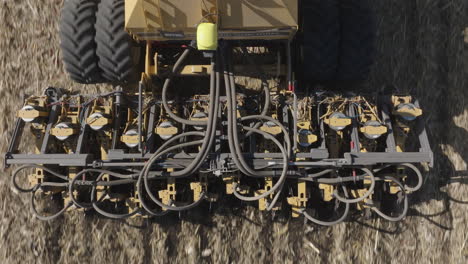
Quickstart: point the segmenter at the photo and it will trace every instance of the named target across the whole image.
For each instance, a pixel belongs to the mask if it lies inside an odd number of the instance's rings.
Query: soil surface
[[[0,173],[0,259],[2,263],[212,263],[304,262],[311,263],[468,263],[468,106],[468,44],[464,44],[464,30],[468,25],[468,2],[464,0],[393,0],[389,1],[372,1],[378,17],[378,45],[377,60],[365,88],[371,90],[392,89],[396,92],[410,92],[418,97],[425,112],[428,131],[436,162],[433,169],[425,174],[424,188],[411,196],[411,208],[405,220],[398,223],[391,223],[375,218],[354,217],[344,224],[329,228],[320,227],[302,220],[280,219],[272,220],[271,215],[261,213],[251,206],[230,209],[219,205],[211,210],[204,208],[178,216],[174,215],[154,221],[139,220],[115,221],[73,211],[56,221],[44,222],[35,219],[29,209],[29,196],[15,194],[10,187],[10,170]],[[109,90],[108,86],[78,85],[71,82],[65,74],[60,58],[58,31],[58,21],[62,0],[0,0],[0,153],[5,152],[14,123],[16,110],[21,106],[24,94],[39,94],[49,85],[91,93]]]

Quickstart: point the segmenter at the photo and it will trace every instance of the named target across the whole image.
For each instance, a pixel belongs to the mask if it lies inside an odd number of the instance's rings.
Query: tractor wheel
[[[303,75],[306,80],[317,81],[329,81],[334,79],[337,70],[339,57],[340,30],[339,7],[337,0],[310,0],[308,1],[302,1],[303,19],[303,68],[304,70]]]
[[[341,36],[341,52],[337,79],[344,81],[363,81],[367,79],[373,63],[375,49],[376,27],[374,13],[370,6],[368,0],[340,0]]]
[[[71,79],[79,83],[88,84],[99,82],[101,79],[96,52],[95,33],[94,25],[96,18],[97,2],[93,0],[69,0],[64,3],[61,14],[60,25],[60,33],[62,57],[66,69]]]
[[[134,58],[139,56],[135,54],[135,44],[132,40],[131,36],[124,30],[125,18],[125,0],[101,0],[97,14],[96,31],[97,53],[99,60],[99,66],[102,70],[102,74],[109,82],[116,83],[127,83],[133,80],[136,76],[136,72],[135,67],[137,63]]]

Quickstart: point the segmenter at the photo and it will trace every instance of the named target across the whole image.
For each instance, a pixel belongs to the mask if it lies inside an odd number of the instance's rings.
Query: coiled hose
[[[333,196],[338,200],[345,203],[357,203],[362,201],[369,197],[373,192],[375,187],[375,179],[374,175],[369,169],[365,168],[358,168],[364,171],[370,179],[371,181],[371,183],[366,193],[360,197],[353,199],[349,199],[341,197],[338,193],[337,190],[334,191]]]
[[[395,222],[398,221],[402,220],[407,214],[409,205],[408,198],[405,188],[402,183],[393,177],[389,176],[385,176],[384,178],[388,180],[390,180],[396,183],[399,187],[403,195],[403,209],[399,216],[395,217],[390,216],[385,214],[379,209],[373,205],[370,205],[371,210],[372,210],[380,216],[386,220]]]
[[[317,219],[313,217],[304,210],[302,212],[305,218],[314,223],[317,224],[325,226],[332,226],[340,223],[344,221],[348,216],[350,208],[350,203],[343,203],[345,204],[345,208],[343,213],[341,217],[339,219],[331,221],[325,221]],[[343,186],[342,185],[342,189],[345,195],[345,197],[348,197],[347,187]]]
[[[142,213],[141,209],[125,214],[115,214],[107,212],[99,207],[100,201],[96,201],[96,186],[112,186],[135,183],[143,209],[148,214],[154,216],[160,216],[165,214],[169,211],[179,211],[191,209],[203,201],[206,194],[202,192],[200,199],[188,205],[182,206],[167,205],[161,202],[150,190],[149,180],[158,179],[187,177],[197,172],[210,152],[213,145],[218,119],[221,76],[219,72],[223,72],[224,76],[228,108],[228,142],[231,156],[237,168],[244,174],[251,177],[272,177],[277,171],[254,170],[250,167],[244,158],[239,137],[238,122],[252,120],[269,121],[280,127],[283,133],[285,145],[281,144],[275,136],[258,129],[262,122],[255,123],[253,127],[243,126],[243,130],[247,131],[246,137],[254,133],[274,142],[278,147],[282,155],[283,163],[283,168],[277,181],[271,189],[257,196],[249,197],[241,195],[237,190],[238,182],[234,183],[234,195],[244,201],[256,201],[277,192],[266,210],[271,210],[279,198],[288,173],[289,160],[291,152],[291,140],[287,129],[275,119],[266,115],[269,109],[269,87],[264,85],[265,104],[260,114],[237,118],[237,112],[236,87],[234,77],[231,57],[224,45],[222,52],[218,52],[212,59],[211,64],[213,70],[210,77],[210,102],[208,121],[198,121],[183,119],[172,112],[167,102],[167,92],[174,76],[181,71],[183,62],[189,55],[192,48],[187,48],[179,58],[174,66],[170,75],[166,78],[162,92],[163,107],[172,119],[185,125],[198,126],[206,126],[206,132],[187,132],[176,136],[165,142],[151,157],[138,174],[121,174],[107,170],[91,169],[86,169],[80,172],[72,179],[39,165],[24,165],[13,172],[12,183],[16,190],[31,193],[31,204],[33,213],[41,220],[51,220],[60,216],[70,207],[74,205],[81,208],[93,208],[100,214],[110,218],[121,219]],[[388,176],[381,178],[373,175],[388,166],[371,171],[366,168],[360,168],[365,174],[353,177],[321,178],[334,170],[328,168],[318,173],[308,174],[302,178],[295,178],[319,183],[338,184],[359,180],[370,179],[371,183],[366,193],[360,197],[349,200],[347,188],[341,185],[345,197],[341,196],[336,189],[333,195],[337,200],[345,204],[343,215],[338,219],[333,221],[323,221],[314,218],[305,211],[302,212],[307,219],[317,224],[329,226],[339,223],[345,220],[349,212],[350,204],[361,202],[368,198],[374,191],[376,181],[385,180],[391,180],[399,186],[404,196],[404,204],[401,214],[396,217],[388,216],[374,206],[370,205],[372,210],[382,217],[390,221],[398,221],[404,218],[408,210],[408,203],[407,192],[412,192],[421,188],[423,181],[421,172],[412,164],[406,163],[397,165],[411,169],[415,172],[418,180],[415,186],[405,186],[395,178]],[[67,187],[71,200],[60,211],[49,216],[44,216],[38,213],[35,203],[36,192],[42,187]],[[152,171],[154,176],[150,177],[149,173],[157,160],[174,150],[197,145],[201,145],[199,152],[189,165],[181,170],[172,172]],[[65,182],[46,182],[38,184],[31,188],[21,188],[17,182],[17,176],[20,171],[29,168],[36,168],[41,169]],[[73,194],[75,185],[85,185],[91,187],[91,203],[87,204],[78,201]],[[166,210],[158,211],[150,208],[143,197],[142,183],[146,192],[154,203]],[[169,146],[178,140],[190,136],[203,136],[203,140],[198,140]],[[77,180],[86,173],[100,173],[96,180]],[[105,174],[110,175],[120,179],[111,181],[100,181]]]
[[[106,217],[114,219],[125,219],[131,217],[136,214],[141,210],[136,210],[130,213],[121,214],[117,214],[111,213],[105,211],[99,207],[97,202],[96,201],[96,184],[92,185],[91,198],[92,207],[93,207],[95,211]],[[101,173],[96,180],[96,181],[100,181],[101,179],[105,174]]]
[[[217,116],[219,110],[220,84],[220,77],[217,65],[215,62],[218,56],[214,54],[211,64],[213,69],[210,80],[210,103],[208,118],[206,133],[200,151],[189,166],[180,171],[165,173],[168,177],[175,178],[188,177],[199,169],[209,153],[213,145],[216,128],[218,119]],[[149,171],[155,161],[161,156],[163,152],[155,152],[145,166],[141,172],[139,181],[143,178],[145,188],[148,195],[154,203],[167,210],[176,211],[188,210],[196,206],[205,198],[205,194],[203,193],[198,201],[196,201],[189,205],[183,206],[169,206],[163,203],[151,192],[148,181],[148,177]],[[184,57],[180,57],[176,65],[180,64]]]
[[[171,73],[166,79],[163,86],[162,93],[162,103],[165,110],[168,115],[173,119],[178,122],[186,125],[199,126],[206,126],[210,122],[202,121],[188,120],[180,117],[173,113],[168,104],[167,99],[167,92],[169,88],[173,78],[175,75],[180,73],[182,69],[182,65],[184,61],[189,55],[193,48],[189,46],[182,54],[176,62],[173,68]]]
[[[266,176],[270,176],[272,172],[264,171],[256,171],[251,169],[244,159],[240,145],[237,128],[237,106],[236,97],[234,76],[232,72],[232,67],[230,58],[228,54],[223,53],[222,61],[223,67],[228,107],[228,142],[232,158],[239,170],[243,173],[250,176],[257,176],[261,175]],[[257,201],[268,196],[282,188],[287,176],[289,154],[290,146],[289,137],[286,130],[283,125],[271,118],[272,121],[280,125],[285,135],[286,142],[288,142],[288,151],[286,151],[280,142],[273,136],[263,131],[249,127],[243,127],[244,130],[262,135],[264,138],[272,140],[280,149],[283,157],[283,168],[282,173],[279,179],[271,189],[257,196],[251,197],[242,196],[237,190],[237,183],[234,183],[233,187],[233,192],[236,197],[244,201]],[[277,194],[269,205],[267,209],[273,208],[281,193],[278,192]],[[245,118],[244,120],[253,119],[269,119],[268,117],[262,115],[258,116]]]

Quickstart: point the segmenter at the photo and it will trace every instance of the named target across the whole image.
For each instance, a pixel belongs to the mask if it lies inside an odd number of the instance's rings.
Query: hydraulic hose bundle
[[[327,226],[337,224],[346,220],[353,205],[365,205],[381,217],[390,221],[399,221],[406,216],[408,209],[408,193],[416,191],[421,188],[423,180],[421,172],[413,165],[409,163],[376,166],[334,166],[325,159],[322,165],[305,169],[298,166],[299,162],[295,161],[297,131],[270,115],[271,101],[269,85],[263,84],[264,101],[259,112],[242,115],[238,114],[239,105],[233,65],[232,48],[226,42],[219,49],[211,54],[211,67],[208,111],[206,120],[192,120],[181,117],[172,111],[171,104],[167,98],[171,85],[183,69],[185,61],[193,51],[194,47],[189,47],[184,50],[165,79],[161,94],[161,104],[164,111],[172,120],[186,127],[203,127],[198,131],[185,131],[166,140],[153,152],[148,157],[138,170],[132,167],[119,166],[98,168],[85,168],[69,177],[42,165],[27,165],[20,167],[13,173],[12,182],[16,190],[31,194],[31,203],[32,211],[40,220],[51,220],[60,216],[72,207],[94,210],[103,216],[116,219],[123,219],[137,215],[162,216],[171,211],[182,211],[191,209],[197,206],[207,198],[208,194],[204,191],[192,202],[182,204],[176,201],[163,202],[154,192],[155,182],[168,180],[183,179],[196,175],[212,159],[210,156],[218,139],[216,132],[225,133],[223,140],[227,141],[228,151],[226,159],[232,162],[232,171],[241,172],[232,182],[232,194],[242,201],[251,202],[268,198],[265,209],[272,211],[284,195],[283,189],[289,186],[287,180],[307,182],[314,185],[325,184],[335,187],[331,197],[342,206],[342,213],[334,220],[322,220],[314,217],[304,205],[298,212],[314,223]],[[277,166],[253,166],[243,148],[245,140],[254,137],[260,137],[273,143],[279,152],[277,161],[272,163]],[[118,186],[127,186],[137,194],[141,207],[134,211],[116,213],[107,211],[102,204],[109,195],[109,188]],[[398,188],[403,205],[398,216],[388,215],[372,203],[372,196],[376,191],[379,182],[391,183]],[[41,215],[36,207],[36,194],[40,189],[56,195],[60,190],[67,198],[62,209],[48,216]],[[167,169],[160,164],[169,159],[174,151],[197,146],[198,152],[190,157],[190,161],[182,167]],[[18,183],[19,172],[26,169],[39,169],[45,171],[51,180],[39,182],[30,188],[23,188]],[[270,188],[251,196],[241,193],[240,181],[246,179],[241,177],[257,179],[271,178],[273,183]],[[404,185],[401,180],[386,173],[391,168],[405,168],[414,172],[418,182],[413,186]],[[366,189],[359,197],[351,194],[354,185],[367,182]],[[279,128],[280,133],[272,134],[260,129],[261,124],[271,124]],[[91,197],[84,202],[82,196],[78,195],[78,189],[87,191]],[[225,105],[222,104],[221,93],[224,79],[225,97]],[[83,104],[87,113],[94,99]],[[347,175],[353,169],[353,176],[341,176],[343,170]],[[80,111],[80,120],[84,122],[86,115]],[[354,175],[354,170],[361,170],[364,174]],[[226,113],[226,121],[221,118],[221,113]],[[243,47],[242,51],[245,55],[248,51]],[[355,106],[354,111],[360,111],[359,107]],[[311,169],[321,170],[310,173]],[[294,93],[294,105],[297,98]],[[292,109],[298,110],[296,104]],[[296,115],[293,123],[297,122]],[[321,107],[322,101],[317,106]]]

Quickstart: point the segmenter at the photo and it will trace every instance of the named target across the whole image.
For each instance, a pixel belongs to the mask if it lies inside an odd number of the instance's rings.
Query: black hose
[[[105,174],[107,174],[123,179],[111,182],[87,181],[80,181],[81,185],[88,185],[93,184],[101,186],[112,186],[135,183],[136,179],[130,179],[136,175],[126,175],[106,170],[91,169],[87,169],[80,172],[70,181],[67,177],[43,166],[39,165],[25,165],[14,171],[12,179],[14,187],[21,192],[31,192],[31,207],[34,214],[38,219],[46,221],[53,220],[60,216],[69,208],[73,205],[82,208],[91,208],[91,206],[86,205],[77,201],[73,194],[74,189],[73,188],[78,178],[85,173],[90,172],[101,172],[99,179]],[[50,216],[42,216],[37,210],[35,202],[35,195],[38,189],[44,187],[61,187],[68,188],[69,194],[71,201],[58,212]],[[30,189],[24,189],[18,186],[16,179],[18,172],[27,168],[36,168],[44,170],[52,175],[64,180],[68,182],[45,182],[37,185]]]
[[[417,191],[422,187],[423,183],[423,178],[422,174],[418,168],[414,165],[409,163],[402,163],[404,164],[399,164],[396,166],[401,166],[409,168],[415,172],[417,176],[418,181],[416,185],[413,187],[411,187],[407,185],[405,185],[405,188],[406,192],[413,192]]]
[[[159,147],[159,151],[160,150],[165,148],[174,142],[181,138],[184,138],[190,136],[205,136],[205,133],[201,131],[189,131],[191,132],[186,132],[175,136],[168,140],[163,144]]]
[[[386,220],[396,222],[402,220],[407,214],[409,205],[407,193],[406,194],[405,188],[402,183],[393,177],[389,176],[385,176],[385,179],[390,180],[396,183],[399,187],[404,197],[403,205],[403,209],[399,216],[395,217],[392,217],[383,213],[381,210],[376,207],[372,205],[370,205],[371,210],[372,210],[380,216]]]
[[[237,154],[237,162],[235,158],[234,160],[244,174],[252,176],[253,175],[267,175],[267,172],[257,172],[251,169],[250,167],[244,159],[239,138],[239,134],[237,122],[237,106],[234,76],[233,77],[230,61],[228,56],[228,61],[226,65],[228,71],[229,81],[229,85],[226,90],[230,90],[230,94],[226,95],[231,99],[230,109],[229,107],[227,111],[231,112],[231,117],[228,121],[230,120],[231,125],[230,132],[230,137],[228,132],[228,137],[233,143],[235,154],[233,157]]]
[[[167,210],[178,211],[180,210],[177,210],[183,207],[169,207],[172,209],[168,209],[168,207],[158,200],[154,194],[151,191],[149,187],[148,176],[148,172],[146,169],[144,175],[143,173],[143,177],[139,177],[138,181],[137,182],[137,188],[138,192],[140,195],[142,194],[141,189],[141,178],[143,178],[145,189],[148,195],[151,199],[154,202],[161,207],[167,209]],[[204,142],[200,141],[196,141],[194,142],[189,142],[180,144],[167,149],[158,153],[156,157],[159,157],[171,151],[176,148],[179,148],[185,146],[199,145],[200,144]],[[147,211],[151,213],[147,208],[149,208],[143,201],[142,204]],[[206,198],[202,196],[200,200],[195,202],[197,206],[201,200]],[[189,206],[183,208],[187,208],[189,209],[192,208],[190,204]],[[179,211],[183,210],[187,210],[187,209],[183,209]]]
[[[46,187],[59,187],[68,188],[69,184],[68,182],[66,183],[50,182],[45,182],[41,183],[41,188]]]
[[[271,172],[261,172],[252,170],[245,161],[240,148],[240,142],[238,136],[237,125],[236,100],[235,83],[229,56],[223,53],[226,57],[222,57],[224,69],[225,82],[228,107],[228,142],[232,157],[236,165],[240,171],[247,175],[252,176],[264,175],[269,176]],[[290,147],[290,142],[288,145],[288,149],[287,153],[281,143],[273,136],[267,133],[251,127],[243,127],[244,130],[260,134],[266,138],[274,141],[280,149],[283,155],[283,170],[280,178],[274,186],[268,191],[258,196],[248,197],[240,195],[237,191],[237,183],[234,183],[233,192],[236,197],[244,201],[257,201],[270,195],[283,185],[287,175],[289,151]],[[271,209],[279,198],[280,193],[277,193],[272,202],[267,209]],[[253,119],[268,119],[268,117],[261,116],[245,117],[244,120]],[[289,137],[284,127],[280,124],[285,134],[286,142],[289,142]]]
[[[260,114],[260,116],[266,116],[268,112],[270,105],[270,91],[268,83],[262,72],[262,79],[261,77],[265,99],[265,103],[263,108]],[[260,67],[247,55],[246,57],[248,58],[249,62],[250,63],[255,66],[260,71],[262,71]],[[253,128],[254,128],[258,129],[262,123],[258,122],[254,124]],[[242,47],[242,52],[248,54],[248,52],[245,47]],[[245,136],[248,137],[253,133],[252,131],[248,131]]]
[[[238,136],[237,125],[236,100],[235,83],[229,56],[227,55],[222,57],[224,69],[225,84],[226,88],[226,93],[228,100],[228,142],[232,158],[237,167],[243,174],[254,177],[271,175],[271,172],[265,171],[258,171],[252,170],[243,157]],[[289,158],[290,146],[289,136],[284,126],[272,118],[259,115],[250,117],[244,117],[243,120],[256,119],[263,119],[272,120],[279,125],[283,130],[288,147],[287,154]]]
[[[107,212],[101,209],[98,205],[96,201],[96,196],[95,198],[96,192],[96,185],[92,185],[91,198],[91,202],[94,209],[96,211],[102,215],[109,218],[116,219],[125,219],[130,217],[140,212],[138,211],[140,210],[136,210],[130,213],[122,214],[116,214]],[[104,174],[100,174],[96,180],[96,181],[100,181]]]
[[[188,132],[181,134],[178,135],[172,138],[166,142],[161,146],[156,154],[160,153],[159,154],[159,156],[163,155],[168,152],[172,151],[174,149],[181,148],[187,146],[197,145],[203,143],[199,141],[183,143],[169,148],[163,151],[161,151],[172,143],[176,141],[180,138],[187,136],[191,136],[195,135],[202,136],[205,134],[202,132],[197,132],[193,131],[195,132]],[[142,194],[143,194],[141,186],[142,180],[141,173],[136,184],[137,191],[140,197],[140,202],[142,206],[149,215],[154,216],[161,216],[165,215],[170,211],[156,211],[150,208],[145,201]]]
[[[305,218],[314,223],[325,226],[332,226],[340,223],[344,221],[347,217],[349,213],[350,207],[350,203],[343,203],[345,204],[345,208],[343,213],[341,217],[339,219],[331,221],[325,221],[317,219],[313,217],[304,210],[303,209],[302,213],[305,217]],[[344,186],[342,186],[343,191],[345,195],[345,197],[349,197],[348,196],[347,188]]]
[[[100,173],[98,177],[98,179],[102,178],[103,175],[107,174],[113,176],[117,178],[126,179],[126,180],[131,179],[137,175],[133,174],[127,175],[114,172],[108,170],[98,169],[85,169],[76,174],[70,182],[69,186],[68,187],[68,193],[70,198],[74,205],[80,208],[83,208],[88,209],[93,207],[91,203],[87,204],[79,202],[75,197],[73,193],[74,191],[74,187],[76,184],[78,178],[84,174],[89,172]],[[82,185],[86,185],[91,186],[96,184],[99,180],[95,180],[97,181],[80,181],[79,183]],[[125,183],[120,183],[123,184],[127,184],[132,182],[123,182]]]
[[[317,178],[330,173],[334,171],[333,169],[326,169],[324,170],[316,173],[308,174],[307,173],[307,178]]]
[[[236,103],[235,100],[232,100],[233,95],[230,87],[231,85],[229,77],[229,70],[227,64],[226,58],[221,57],[223,67],[225,86],[226,94],[227,98],[228,114],[228,143],[230,152],[232,157],[231,157],[238,168],[243,174],[249,175],[248,171],[244,167],[240,162],[237,157],[235,149],[236,149],[234,141],[232,134],[233,134],[233,125],[237,127],[237,122],[234,122],[236,124],[233,124],[233,119],[237,117],[235,112],[233,116],[233,112],[232,109],[235,108]]]
[[[216,127],[218,119],[220,88],[220,76],[214,58],[218,59],[218,56],[214,55],[212,62],[212,66],[213,68],[211,76],[210,99],[210,108],[206,134],[200,151],[189,166],[180,171],[164,173],[168,176],[172,178],[185,177],[192,174],[198,170],[207,156],[213,144],[216,131]],[[148,175],[150,167],[154,161],[160,157],[162,152],[160,151],[154,153],[143,169],[138,180],[141,182],[141,178],[143,178],[146,191],[151,200],[166,210],[177,211],[186,210],[198,205],[205,197],[203,193],[198,201],[186,206],[168,206],[161,202],[150,190],[148,182]]]
[[[291,141],[289,135],[289,134],[284,126],[277,120],[273,118],[268,116],[258,115],[253,115],[249,116],[242,117],[238,120],[242,121],[255,119],[266,120],[271,122],[280,127],[283,132],[284,136],[284,140],[286,143],[287,149],[291,149],[292,145],[291,146]],[[289,156],[289,151],[288,153],[288,158]],[[253,131],[248,131],[251,132]]]
[[[171,172],[166,174],[171,177],[185,177],[192,174],[198,170],[201,166],[203,161],[207,156],[213,144],[216,130],[217,119],[218,121],[217,115],[219,108],[219,74],[216,68],[216,64],[213,63],[213,69],[212,76],[215,76],[215,81],[210,83],[216,87],[211,87],[210,92],[210,103],[211,101],[210,108],[208,119],[208,125],[203,144],[200,151],[191,163],[187,167],[180,171]],[[145,167],[142,171],[142,174],[147,174],[152,164],[157,158],[157,152],[148,161]]]
[[[43,221],[50,221],[55,219],[64,214],[73,204],[72,202],[67,203],[61,210],[54,214],[49,216],[44,216],[40,214],[37,210],[35,202],[35,195],[37,191],[41,186],[41,184],[37,184],[36,186],[32,188],[31,195],[31,208],[34,215],[39,219]]]
[[[34,215],[41,220],[51,220],[57,218],[74,205],[81,208],[93,208],[100,214],[106,217],[117,219],[127,218],[145,212],[153,216],[158,216],[166,214],[170,211],[182,211],[197,207],[206,197],[206,193],[202,192],[199,199],[188,205],[178,206],[162,203],[151,190],[149,180],[172,179],[187,177],[197,173],[210,153],[214,143],[217,129],[220,102],[221,70],[224,75],[227,103],[228,120],[227,135],[230,153],[236,167],[243,174],[250,177],[273,177],[278,179],[273,187],[258,196],[249,197],[241,195],[238,191],[238,182],[234,183],[233,195],[244,201],[256,201],[275,194],[272,200],[267,205],[267,210],[271,210],[278,201],[287,178],[291,178],[318,183],[341,185],[345,197],[341,196],[336,188],[332,196],[338,201],[345,204],[343,215],[339,219],[332,221],[324,221],[313,218],[304,209],[301,213],[309,220],[317,224],[329,226],[344,221],[349,213],[351,203],[357,203],[367,200],[374,191],[376,181],[391,180],[399,186],[404,197],[402,212],[396,218],[385,214],[378,208],[369,203],[370,208],[380,216],[389,221],[399,221],[406,216],[408,209],[408,198],[407,193],[419,190],[423,183],[423,177],[419,169],[411,163],[405,163],[386,166],[372,170],[365,168],[359,168],[365,173],[357,176],[330,178],[321,178],[335,169],[325,169],[316,173],[300,173],[296,171],[288,171],[292,145],[290,136],[286,127],[277,120],[267,115],[270,105],[270,89],[264,82],[263,89],[265,96],[265,104],[260,114],[237,118],[237,103],[236,88],[231,55],[225,45],[220,53],[214,55],[211,61],[212,71],[210,77],[210,99],[208,121],[197,121],[181,118],[172,112],[167,101],[167,94],[174,77],[181,72],[183,63],[193,48],[187,48],[178,59],[171,72],[166,79],[162,91],[162,105],[172,119],[184,125],[199,126],[206,126],[206,132],[195,131],[179,134],[166,141],[149,159],[138,173],[124,174],[102,169],[83,169],[71,179],[66,176],[40,165],[24,165],[14,171],[12,177],[12,184],[17,191],[31,193],[31,205]],[[282,170],[280,175],[279,170],[265,170],[268,166],[261,169],[251,167],[244,156],[239,128],[240,121],[256,120],[253,126],[241,126],[247,137],[253,134],[258,134],[276,144],[282,155]],[[96,201],[97,186],[115,186],[135,183],[143,210],[139,209],[130,213],[116,214],[104,211],[99,205],[104,196],[100,200]],[[49,216],[44,216],[38,213],[35,201],[37,191],[45,187],[67,188],[71,200],[60,211]],[[167,172],[163,170],[152,171],[154,164],[157,168],[157,161],[172,151],[201,144],[199,152],[191,161],[189,165],[176,171]],[[17,181],[19,172],[29,168],[40,169],[64,182],[44,182],[30,188],[22,188]],[[390,176],[377,177],[373,174],[391,166],[401,166],[411,169],[416,173],[417,181],[416,185],[412,186],[405,185],[397,179]],[[370,179],[370,185],[365,194],[357,198],[349,199],[348,190],[344,184],[354,181],[361,181]],[[275,136],[258,129],[263,121],[271,122],[280,127],[284,137],[284,142],[280,142]],[[91,187],[91,203],[81,203],[73,194],[77,185]],[[144,190],[154,203],[165,210],[160,211],[150,208],[144,198]],[[195,140],[170,146],[176,141],[190,136],[203,136],[203,140]],[[96,180],[77,180],[86,173],[100,173]],[[111,181],[101,181],[102,177],[107,174],[119,179]],[[84,103],[84,107],[88,107],[88,103]],[[105,193],[109,193],[108,187]],[[142,183],[145,187],[143,192]]]
[[[66,181],[68,181],[69,180],[67,176],[60,174],[45,167],[40,165],[32,164],[30,165],[25,165],[18,168],[13,172],[12,177],[12,184],[17,191],[25,193],[31,192],[34,190],[35,186],[32,187],[28,189],[23,189],[25,188],[20,187],[16,181],[17,176],[19,172],[25,169],[32,168],[41,169],[49,173],[54,176]]]
[[[266,138],[272,140],[280,149],[283,156],[283,162],[284,160],[283,169],[280,177],[274,186],[269,190],[265,192],[260,195],[252,197],[249,197],[243,196],[237,192],[236,187],[237,189],[237,183],[234,183],[233,188],[233,192],[236,197],[244,201],[257,201],[270,195],[283,185],[285,180],[286,180],[288,165],[287,160],[288,159],[287,154],[280,142],[273,136],[270,134],[260,130],[254,128],[248,127],[244,127],[245,130],[260,134]]]
[[[148,173],[144,173],[146,174],[143,174],[143,178],[145,189],[148,195],[151,199],[154,202],[161,207],[167,210],[176,211],[181,211],[190,209],[196,206],[205,198],[204,194],[201,196],[199,200],[189,205],[185,206],[173,207],[175,206],[168,206],[158,200],[151,191],[149,187],[148,177]],[[191,142],[183,143],[160,152],[157,155],[157,157],[161,156],[177,147],[178,148],[182,145],[186,146],[197,145],[203,143],[200,141],[194,141],[196,142]],[[154,215],[158,215],[160,213],[152,213],[155,211],[153,211],[146,205],[144,201],[141,202],[143,206],[150,214]],[[141,189],[141,178],[140,176],[137,182],[137,189],[139,194],[141,195],[142,194]]]
[[[176,62],[172,70],[172,74],[167,77],[163,86],[162,93],[162,103],[165,110],[170,117],[176,121],[183,124],[195,126],[207,126],[208,122],[204,121],[200,121],[188,120],[180,117],[173,113],[169,106],[167,102],[167,92],[172,80],[173,76],[179,73],[182,69],[181,65],[186,58],[191,52],[192,48],[187,48]],[[212,69],[213,69],[214,65],[214,62],[211,62]],[[214,74],[212,70],[212,76]]]
[[[369,169],[365,168],[359,168],[362,170],[367,174],[371,181],[370,187],[366,193],[360,197],[352,199],[349,199],[341,197],[338,193],[337,190],[334,191],[333,196],[338,200],[345,203],[357,203],[362,201],[369,197],[373,192],[375,187],[375,178],[373,174]]]

